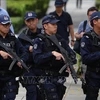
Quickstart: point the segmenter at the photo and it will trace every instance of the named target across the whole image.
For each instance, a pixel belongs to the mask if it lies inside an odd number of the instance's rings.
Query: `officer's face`
[[[38,19],[36,18],[32,19],[34,18],[27,20],[25,20],[25,23],[29,29],[33,30],[36,29],[38,23]]]
[[[54,24],[46,23],[48,24],[44,24],[44,27],[47,34],[51,35],[56,33],[57,31],[57,24],[56,23]]]
[[[8,33],[10,29],[10,25],[12,24],[9,23],[5,24],[1,24],[0,22],[0,33],[3,34],[8,34]]]
[[[96,32],[97,30],[100,35],[100,19],[95,20],[94,18],[93,22],[94,26],[94,29]]]

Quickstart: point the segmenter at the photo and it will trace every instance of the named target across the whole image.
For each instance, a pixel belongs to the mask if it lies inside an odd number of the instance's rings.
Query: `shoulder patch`
[[[82,42],[81,45],[81,47],[84,47],[85,46],[85,42]]]
[[[34,44],[33,47],[35,49],[37,49],[38,45],[36,44]]]

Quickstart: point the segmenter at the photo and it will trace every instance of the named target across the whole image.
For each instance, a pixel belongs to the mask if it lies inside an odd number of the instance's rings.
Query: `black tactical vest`
[[[56,57],[52,57],[51,59],[50,57],[50,60],[42,65],[40,65],[40,68],[43,68],[47,70],[58,71],[59,71],[62,66],[63,68],[64,63],[63,60],[58,61],[54,58]],[[43,50],[44,53],[52,51],[56,51],[60,53],[60,51],[56,45],[53,45],[55,44],[51,42],[46,36],[46,34],[40,34],[37,36],[43,40],[41,41],[44,41],[46,45],[45,49],[44,47]],[[61,41],[59,41],[59,42],[61,46]],[[39,68],[39,65],[38,66]],[[41,67],[42,66],[44,67]]]

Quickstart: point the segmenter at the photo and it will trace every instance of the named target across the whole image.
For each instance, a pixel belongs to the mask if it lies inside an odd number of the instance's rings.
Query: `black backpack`
[[[81,40],[82,39],[76,39],[73,49],[74,51],[80,55],[80,46],[81,42],[80,44]],[[84,33],[86,28],[87,22],[87,20],[85,20],[83,24],[83,31]]]

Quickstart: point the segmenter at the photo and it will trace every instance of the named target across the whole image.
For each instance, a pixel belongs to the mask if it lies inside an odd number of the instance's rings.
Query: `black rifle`
[[[68,66],[70,69],[72,78],[74,79],[75,84],[76,84],[78,80],[77,79],[77,75],[74,68],[73,67],[73,63],[70,58],[69,59],[68,53],[64,48],[59,45],[59,42],[55,35],[50,35],[52,36],[45,36],[54,43],[59,49],[65,60],[65,64],[59,71],[60,75]]]
[[[23,33],[21,33],[18,38],[30,43],[32,46],[33,44],[33,43],[31,39]]]
[[[6,50],[6,52],[8,52],[13,58],[12,57],[13,60],[11,64],[10,65],[9,70],[13,70],[12,69],[14,65],[17,61],[20,62],[24,69],[28,71],[29,73],[29,69],[23,61],[19,58],[15,52],[14,53],[12,49],[7,47],[0,41],[0,46]]]

